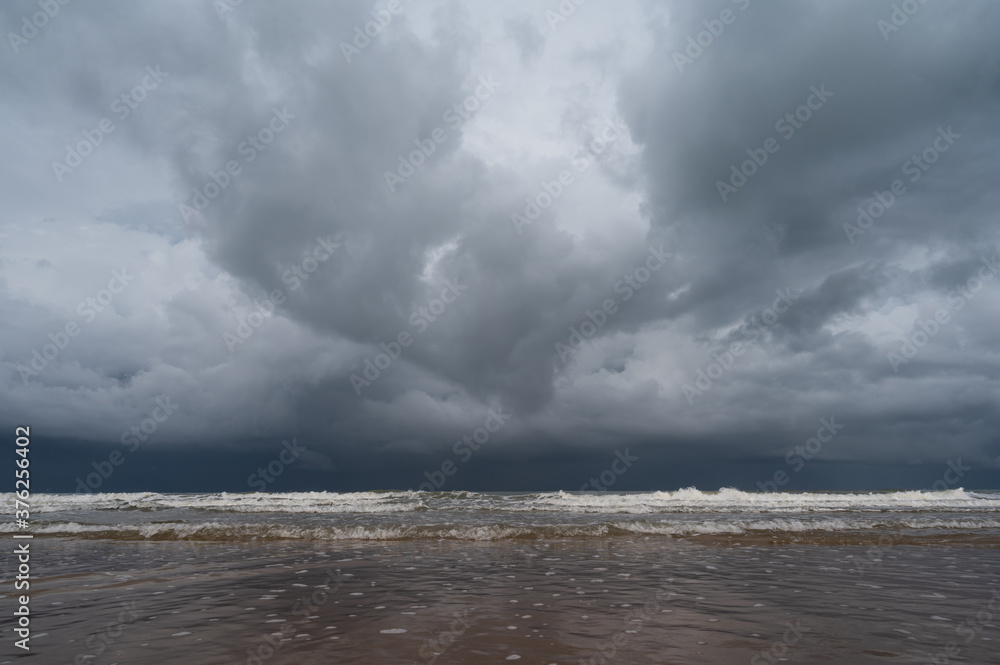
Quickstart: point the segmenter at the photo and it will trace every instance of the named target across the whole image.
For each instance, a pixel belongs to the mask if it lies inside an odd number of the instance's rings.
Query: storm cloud
[[[310,487],[329,489],[406,484],[451,458],[462,468],[446,487],[580,487],[588,467],[627,447],[644,455],[643,486],[686,484],[685,464],[695,481],[751,484],[756,468],[772,469],[831,416],[845,426],[818,459],[829,472],[811,482],[831,487],[852,482],[843,468],[916,468],[958,458],[982,471],[1000,468],[1000,265],[1000,188],[1000,6],[984,0],[959,3],[745,0],[604,3],[322,2],[261,3],[4,3],[0,15],[6,37],[0,59],[3,216],[0,220],[0,421],[31,425],[61,449],[92,452],[116,445],[168,395],[179,407],[148,436],[148,454],[198,456],[241,473],[292,436],[305,445]],[[487,423],[492,411],[505,416],[466,463],[455,446]],[[135,487],[157,476],[155,465],[121,469]]]

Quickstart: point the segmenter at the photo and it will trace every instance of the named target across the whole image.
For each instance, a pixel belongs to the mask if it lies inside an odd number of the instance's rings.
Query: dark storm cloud
[[[164,391],[186,400],[181,416],[162,427],[161,441],[254,447],[293,433],[308,441],[320,467],[365,469],[376,477],[386,455],[441,457],[499,406],[513,415],[474,463],[539,455],[564,459],[623,444],[735,462],[782,455],[822,415],[851,424],[831,460],[912,463],[959,454],[994,467],[998,344],[989,331],[1000,303],[997,280],[980,285],[914,358],[895,369],[886,358],[997,252],[997,197],[1000,11],[994,4],[926,5],[886,37],[878,25],[893,13],[892,3],[738,1],[610,8],[585,4],[552,31],[533,5],[499,10],[451,2],[428,8],[405,2],[384,26],[373,22],[371,2],[242,4],[220,15],[209,5],[67,5],[31,40],[0,63],[8,136],[8,232],[39,265],[17,277],[17,257],[4,257],[4,346],[6,420],[42,401],[57,410],[58,435],[113,442]],[[143,276],[45,371],[25,382],[17,369],[125,259]],[[50,163],[110,115],[116,128],[73,173],[58,181]],[[166,74],[126,118],[114,117],[111,104],[142,81],[149,66]],[[737,341],[747,348],[693,400],[684,391]],[[4,26],[17,26],[34,5],[19,2],[3,7]],[[551,200],[520,230],[511,221],[542,194]],[[252,327],[247,318],[276,292],[281,296]],[[649,256],[661,247],[671,257],[652,271]],[[73,243],[91,244],[86,262],[73,256]],[[573,343],[585,322],[595,329],[583,345]],[[561,171],[574,176],[555,190]]]
[[[936,276],[937,288],[953,288],[996,251],[995,193],[982,185],[983,164],[996,162],[997,52],[992,40],[1000,17],[991,5],[921,6],[920,15],[884,41],[876,23],[893,9],[884,3],[753,3],[743,12],[724,2],[710,6],[689,6],[657,53],[623,85],[622,104],[636,140],[644,145],[656,226],[676,229],[700,260],[689,262],[693,285],[676,313],[694,335],[745,318],[766,307],[773,289],[792,285],[805,293],[763,340],[775,362],[756,376],[738,377],[758,390],[752,401],[761,411],[783,410],[777,400],[793,400],[801,410],[822,402],[837,404],[838,412],[862,410],[872,362],[879,390],[912,399],[913,410],[927,407],[906,380],[889,383],[890,368],[865,338],[822,329],[848,317],[860,317],[889,309],[892,303],[925,300],[929,286],[923,276]],[[737,20],[680,73],[670,55],[683,49],[686,37],[705,29],[700,19],[713,19],[726,7],[734,8]],[[904,180],[907,191],[852,246],[844,230],[877,193],[887,191],[894,179]],[[755,154],[772,137],[779,148],[723,202],[717,182],[730,182],[731,170]],[[799,127],[779,123],[824,85],[833,94]],[[936,412],[961,413],[964,401],[989,401],[987,396],[941,394]],[[829,367],[855,368],[858,380],[829,385]],[[911,158],[934,146],[945,147],[933,164],[917,167]],[[930,26],[949,24],[962,34],[960,45]],[[781,374],[781,357],[795,358],[795,380]],[[995,358],[995,343],[962,353]],[[880,452],[895,449],[868,425]],[[791,379],[798,385],[794,395],[781,389]],[[941,138],[950,132],[961,136],[950,143]],[[979,372],[970,369],[966,378],[973,382]],[[720,400],[712,408],[735,408]],[[948,347],[944,334],[933,343]],[[741,338],[735,327],[726,340]]]

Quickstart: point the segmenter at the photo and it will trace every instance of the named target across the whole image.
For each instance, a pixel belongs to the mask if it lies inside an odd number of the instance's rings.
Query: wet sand
[[[188,665],[354,663],[358,664],[523,662],[530,663],[916,663],[939,662],[1000,663],[1000,549],[963,543],[912,546],[901,540],[815,544],[702,541],[652,537],[539,541],[230,542],[226,543],[142,542],[37,538],[33,546],[31,661],[39,663],[184,663]],[[8,631],[0,652],[0,664],[19,657]]]

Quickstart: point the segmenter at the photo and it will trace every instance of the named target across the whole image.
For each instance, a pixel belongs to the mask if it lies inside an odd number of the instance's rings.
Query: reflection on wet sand
[[[994,547],[952,543],[926,547],[900,542],[778,544],[634,537],[481,543],[462,541],[205,543],[84,541],[38,538],[39,579],[33,586],[34,649],[46,662],[87,663],[389,663],[455,663],[517,661],[537,663],[723,663],[830,662],[839,663],[930,662],[929,657],[955,650],[952,662],[1000,663],[1000,631],[992,621],[1000,607],[999,556]],[[5,643],[0,662],[15,655]]]

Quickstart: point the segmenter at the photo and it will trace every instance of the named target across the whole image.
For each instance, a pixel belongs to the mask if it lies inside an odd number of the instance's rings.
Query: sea
[[[9,542],[2,566],[1,600],[13,607],[19,565],[13,534],[30,534],[31,653],[37,663],[250,663],[544,663],[1000,663],[1000,490],[767,493],[687,488],[675,491],[572,493],[384,492],[35,494],[27,529],[11,521],[0,526]],[[4,630],[0,664],[22,662],[10,630]]]

